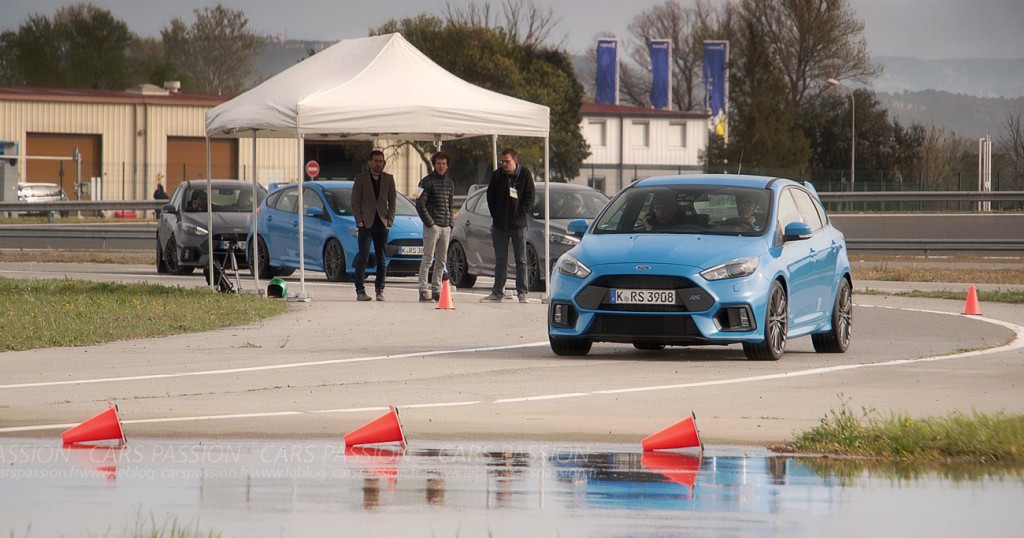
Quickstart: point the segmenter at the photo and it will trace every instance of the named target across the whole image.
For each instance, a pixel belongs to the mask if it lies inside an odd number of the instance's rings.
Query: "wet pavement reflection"
[[[168,523],[227,536],[399,535],[408,536],[625,536],[684,535],[721,536],[1020,536],[1024,521],[1024,474],[1021,469],[985,467],[924,468],[778,455],[757,448],[709,446],[703,455],[696,452],[640,452],[637,446],[524,443],[418,442],[404,449],[398,446],[344,447],[340,441],[215,441],[202,443],[162,439],[134,440],[126,446],[61,446],[48,439],[8,439],[0,442],[0,534],[7,536],[129,536],[143,522]]]

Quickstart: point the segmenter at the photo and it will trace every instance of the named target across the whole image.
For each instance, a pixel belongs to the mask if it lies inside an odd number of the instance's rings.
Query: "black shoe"
[[[424,292],[420,294],[419,298],[419,302],[424,303],[435,302],[436,300],[437,299],[432,299],[431,294],[427,293],[428,292]]]
[[[377,293],[376,291],[376,300],[379,301],[385,301],[384,295],[382,291],[378,291]]]
[[[440,297],[440,292],[435,291],[431,293],[431,297],[432,301],[436,302],[439,301]]]
[[[362,291],[358,291],[357,294],[357,301],[370,301],[372,300],[366,293]]]

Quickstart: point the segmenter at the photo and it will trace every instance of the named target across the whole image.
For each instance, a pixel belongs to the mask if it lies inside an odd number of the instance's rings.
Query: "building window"
[[[589,187],[590,187],[601,192],[605,192],[605,176],[590,176],[587,182]]]
[[[592,146],[601,147],[605,147],[607,144],[607,125],[605,121],[590,121],[587,125],[586,137]]]
[[[686,133],[686,122],[671,122],[669,125],[669,134],[668,139],[670,147],[681,148],[685,148],[687,144]]]
[[[633,122],[631,125],[631,129],[632,147],[649,147],[650,144],[649,139],[649,122]]]

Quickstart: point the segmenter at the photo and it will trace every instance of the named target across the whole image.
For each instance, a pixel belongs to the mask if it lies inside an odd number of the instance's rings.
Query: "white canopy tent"
[[[300,182],[304,175],[303,140],[372,140],[381,139],[442,141],[475,136],[510,136],[541,137],[545,139],[545,179],[549,160],[549,111],[546,107],[480,88],[447,72],[414,47],[398,33],[367,38],[343,40],[269,79],[260,85],[209,111],[206,116],[206,137],[253,137],[253,155],[258,137],[295,137],[298,145],[297,171]],[[303,219],[299,218],[301,296],[306,297],[304,284]],[[550,266],[548,249],[545,245],[545,263]]]

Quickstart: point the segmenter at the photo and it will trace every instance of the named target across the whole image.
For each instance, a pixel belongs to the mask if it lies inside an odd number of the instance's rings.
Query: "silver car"
[[[166,205],[162,207],[156,236],[156,272],[183,275],[191,274],[196,267],[208,267],[209,240],[207,198],[207,179],[185,180],[177,186]],[[238,266],[247,267],[245,254],[243,250],[249,230],[249,218],[253,208],[251,183],[229,179],[211,180],[212,194],[213,237],[215,260],[224,261],[229,252],[234,253]],[[266,189],[258,185],[256,203],[260,204],[266,196]]]
[[[25,182],[17,184],[17,198],[18,202],[35,203],[60,202],[68,200],[65,192],[59,185],[51,183],[30,183]],[[39,211],[37,212],[26,212],[25,215],[46,215],[48,211]],[[69,213],[63,210],[60,215],[66,217]]]
[[[477,276],[493,276],[495,259],[490,232],[492,221],[486,198],[486,185],[471,187],[466,200],[455,219],[449,246],[447,265],[451,282],[457,287],[471,287],[475,284]],[[567,223],[576,219],[593,219],[608,201],[608,197],[595,189],[581,185],[561,183],[552,183],[549,188],[551,195],[550,238],[550,261],[552,266],[561,255],[579,243],[579,239],[566,231]],[[527,250],[529,273],[529,290],[542,292],[548,271],[540,271],[544,254],[545,202],[545,182],[536,182],[536,199],[528,219]],[[514,257],[509,248],[509,274],[514,281]]]

